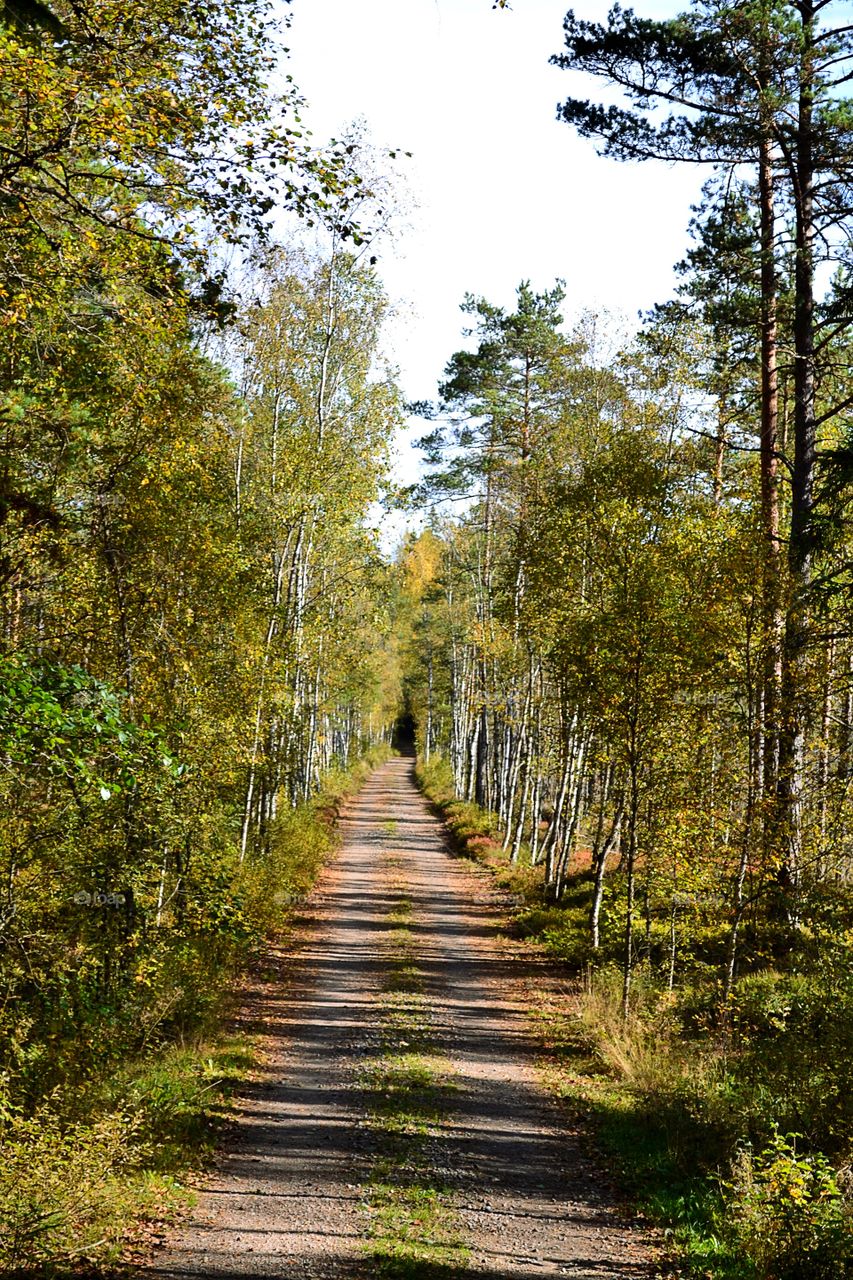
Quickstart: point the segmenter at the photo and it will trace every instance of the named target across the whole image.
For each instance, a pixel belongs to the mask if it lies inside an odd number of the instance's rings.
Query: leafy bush
[[[306,805],[296,809],[281,811],[271,826],[266,850],[244,863],[237,882],[243,913],[253,938],[260,940],[280,930],[296,904],[310,890],[318,871],[332,844],[331,827],[319,816],[316,805]]]
[[[293,909],[310,890],[333,844],[332,824],[344,800],[358,789],[370,771],[389,757],[390,749],[383,744],[371,747],[353,767],[331,771],[324,777],[322,791],[314,799],[293,809],[282,808],[269,828],[265,847],[244,863],[237,878],[237,895],[250,938],[260,940],[282,928]]]
[[[28,959],[44,976],[36,988],[23,968],[14,974],[19,998],[25,989],[36,1013],[29,1014],[23,999],[9,1000],[0,1027],[5,1049],[0,1065],[0,1273],[94,1264],[119,1255],[130,1222],[149,1215],[162,1218],[183,1195],[172,1176],[205,1159],[232,1083],[249,1069],[247,1046],[224,1043],[217,1027],[232,976],[250,950],[281,928],[296,903],[309,891],[332,844],[332,820],[344,796],[354,791],[383,750],[346,772],[333,775],[319,797],[295,809],[283,809],[265,841],[240,867],[234,843],[212,829],[207,848],[183,848],[180,878],[173,878],[162,908],[142,916],[143,893],[136,895],[140,914],[113,952],[108,985],[99,954],[93,958],[79,940],[61,964],[55,946],[41,958],[37,934]],[[200,1039],[213,1033],[213,1046]]]
[[[613,874],[605,890],[601,950],[591,953],[588,940],[589,876],[573,877],[560,903],[544,902],[538,867],[510,867],[486,857],[500,882],[509,875],[527,903],[515,921],[517,934],[542,942],[553,955],[589,976],[573,1017],[559,1033],[559,1049],[569,1048],[573,1063],[583,1062],[584,1086],[572,1075],[566,1091],[595,1112],[600,1140],[653,1217],[667,1226],[692,1274],[754,1280],[839,1280],[853,1274],[853,1227],[832,1162],[848,1158],[853,1115],[853,936],[838,928],[810,936],[788,962],[802,965],[802,972],[767,969],[740,977],[725,1009],[721,1009],[720,968],[725,953],[726,921],[692,919],[689,944],[679,954],[680,988],[667,989],[669,930],[653,921],[644,938],[644,962],[635,968],[629,1010],[623,1015],[619,955],[623,943],[624,909],[622,878]],[[461,849],[474,850],[491,834],[491,815],[455,797],[449,766],[438,757],[417,771],[421,786],[442,811]],[[801,1154],[777,1132],[801,1134]],[[729,1177],[724,1207],[720,1178]]]
[[[144,1163],[146,1168],[167,1171],[203,1162],[211,1148],[215,1132],[228,1111],[228,1100],[235,1086],[247,1076],[255,1061],[251,1044],[239,1038],[219,1038],[213,1045],[197,1045],[193,1048],[171,1047],[145,1062],[134,1064],[116,1074],[93,1101],[108,1110],[134,1116],[134,1131],[145,1135]]]
[[[500,822],[496,815],[488,812],[475,803],[459,799],[455,793],[453,777],[449,764],[443,757],[434,756],[428,764],[419,763],[416,768],[416,780],[427,798],[439,809],[459,851],[475,861],[490,862],[501,858]]]
[[[730,1220],[736,1242],[753,1265],[760,1280],[841,1280],[853,1268],[853,1219],[844,1201],[834,1169],[822,1154],[797,1155],[795,1136],[777,1134],[758,1156],[745,1149],[739,1153],[730,1189]]]
[[[88,1260],[111,1254],[122,1234],[122,1205],[115,1188],[116,1179],[141,1152],[133,1122],[125,1114],[113,1114],[92,1124],[80,1122],[66,1127],[56,1115],[45,1109],[29,1119],[8,1119],[0,1136],[0,1262],[7,1273],[26,1266],[33,1269],[58,1257]]]
[[[771,971],[743,978],[736,986],[731,1011],[735,1056],[732,1066],[745,1118],[753,1138],[767,1138],[769,1124],[774,1121],[782,1130],[800,1132],[812,1145],[844,1156],[853,1123],[853,968],[849,949],[836,944],[827,948],[815,972],[808,974],[781,974]]]
[[[428,763],[419,761],[416,767],[416,777],[419,785],[430,800],[439,808],[444,809],[457,801],[453,775],[449,762],[441,756],[435,754]]]

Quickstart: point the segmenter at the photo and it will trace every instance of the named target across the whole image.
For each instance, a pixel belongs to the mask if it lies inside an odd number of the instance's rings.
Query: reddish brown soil
[[[478,874],[448,855],[442,831],[413,784],[410,760],[396,759],[376,771],[342,817],[343,846],[335,865],[325,873],[307,911],[308,939],[289,983],[258,987],[267,1058],[255,1085],[246,1090],[215,1171],[200,1192],[197,1208],[140,1276],[244,1278],[269,1275],[288,1280],[364,1280],[377,1270],[364,1249],[369,1220],[367,1187],[378,1141],[366,1120],[359,1068],[376,1045],[382,1022],[380,995],[386,970],[389,917],[403,888],[412,905],[410,927],[436,1051],[451,1060],[455,1089],[430,1151],[437,1179],[445,1186],[467,1254],[456,1263],[423,1265],[423,1280],[478,1274],[501,1280],[552,1274],[583,1280],[636,1280],[654,1275],[653,1246],[643,1226],[620,1215],[607,1179],[586,1154],[578,1136],[538,1081],[528,1013],[530,983],[548,985],[547,967],[541,958],[507,947],[500,936],[501,911],[486,873]],[[393,877],[388,874],[387,855],[393,855]]]

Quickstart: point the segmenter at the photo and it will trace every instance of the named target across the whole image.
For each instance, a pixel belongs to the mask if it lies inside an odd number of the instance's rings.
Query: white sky
[[[400,312],[388,335],[389,354],[398,365],[406,399],[433,399],[446,361],[462,343],[460,304],[466,290],[511,307],[519,281],[530,278],[534,288],[548,288],[558,276],[567,282],[566,316],[589,307],[635,315],[673,292],[673,266],[687,246],[687,224],[705,174],[688,166],[628,165],[597,157],[594,145],[555,119],[557,103],[571,93],[597,97],[605,86],[584,83],[547,63],[562,46],[562,21],[571,0],[512,0],[512,10],[492,10],[491,0],[292,0],[289,69],[310,105],[307,121],[317,141],[341,134],[352,121],[363,116],[375,144],[412,151],[403,168],[417,206],[408,229],[380,255],[380,271]],[[636,0],[638,11],[663,18],[686,6],[673,0]],[[611,0],[576,0],[580,15],[604,21]],[[416,460],[403,444],[399,472],[411,479]]]
[[[592,144],[555,119],[555,104],[583,82],[548,64],[548,55],[560,51],[567,0],[513,0],[512,10],[492,10],[491,0],[292,0],[290,71],[310,103],[308,122],[318,140],[343,131],[355,117],[364,117],[376,145],[412,150],[413,158],[403,163],[417,204],[413,226],[382,256],[381,269],[390,293],[413,310],[393,346],[409,398],[431,398],[447,357],[458,347],[462,320],[458,308],[466,289],[509,306],[521,278],[543,289],[559,276],[567,280],[567,311],[600,306],[632,314],[671,294],[673,265],[685,248],[689,210],[704,176],[695,170],[652,163],[634,166],[598,158]],[[645,16],[666,16],[685,6],[661,0],[638,0],[637,7]],[[611,0],[582,0],[575,7],[584,16],[603,20]]]

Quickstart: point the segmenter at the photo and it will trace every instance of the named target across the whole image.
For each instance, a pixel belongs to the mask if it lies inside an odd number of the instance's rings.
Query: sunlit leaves
[[[93,678],[79,666],[67,667],[52,663],[10,658],[0,661],[0,748],[7,785],[27,786],[31,776],[45,786],[56,780],[68,785],[80,801],[109,800],[116,791],[133,788],[144,770],[161,769],[164,780],[176,776],[177,764],[169,757],[163,756],[158,735],[152,730],[133,721],[119,696],[107,685]]]

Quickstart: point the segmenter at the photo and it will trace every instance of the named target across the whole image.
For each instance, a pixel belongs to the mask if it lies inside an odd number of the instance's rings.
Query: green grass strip
[[[372,1218],[366,1246],[376,1276],[389,1280],[447,1280],[466,1274],[467,1252],[459,1234],[457,1217],[449,1202],[449,1189],[435,1167],[431,1151],[455,1091],[450,1063],[434,1051],[429,1005],[424,994],[424,975],[418,965],[411,925],[413,905],[402,879],[400,858],[392,854],[388,858],[389,886],[395,898],[386,918],[393,927],[386,936],[386,969],[382,999],[382,1037],[376,1056],[364,1067],[359,1081],[367,1096],[369,1121],[379,1140],[379,1150],[365,1194]]]

